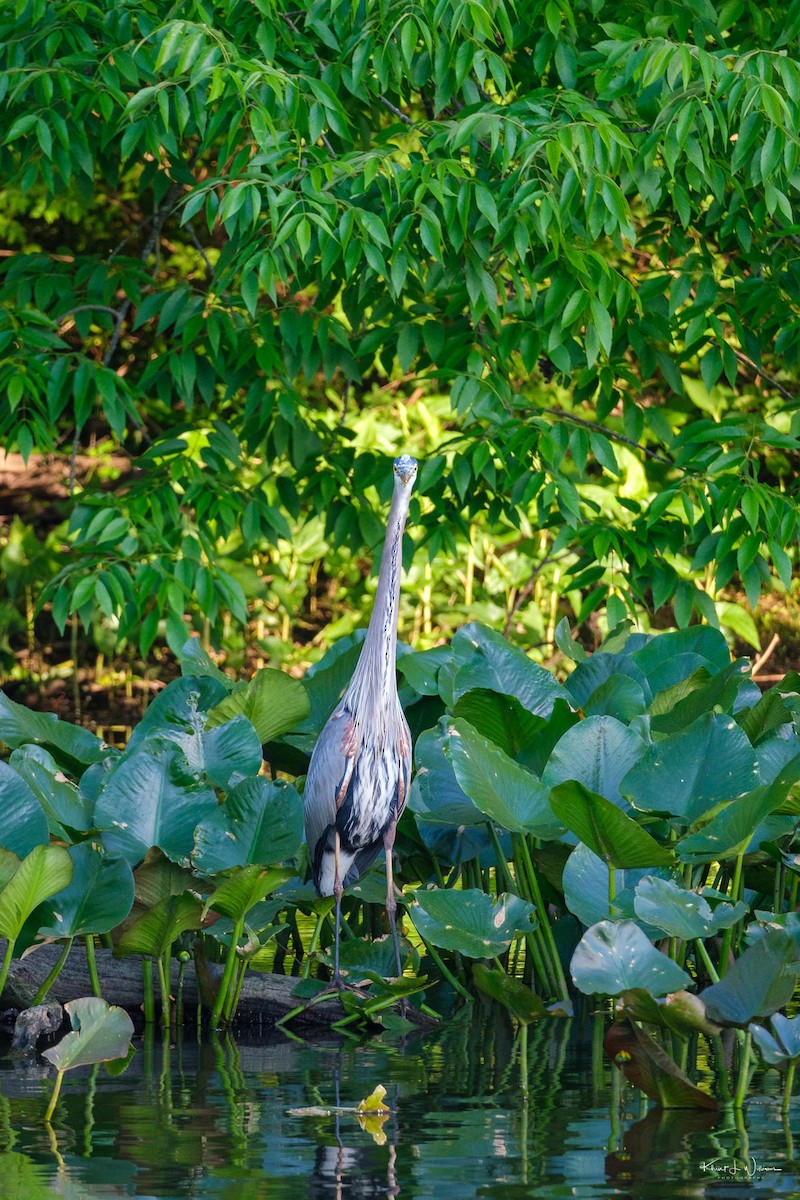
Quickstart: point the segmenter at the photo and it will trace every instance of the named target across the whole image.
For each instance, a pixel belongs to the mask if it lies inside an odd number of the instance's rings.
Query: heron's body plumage
[[[397,694],[396,675],[397,612],[402,564],[402,539],[417,463],[403,455],[394,464],[395,484],[374,605],[358,663],[344,695],[324,726],[312,754],[304,792],[305,825],[314,881],[318,894],[337,896],[337,953],[334,979],[338,980],[338,915],[341,892],[366,870],[383,847],[387,852],[387,903],[399,964],[399,948],[394,921],[395,902],[392,887],[391,853],[396,825],[406,801],[411,773],[411,735]]]

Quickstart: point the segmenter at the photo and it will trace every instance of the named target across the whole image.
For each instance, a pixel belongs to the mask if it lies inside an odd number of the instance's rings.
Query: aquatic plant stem
[[[793,1087],[796,1063],[796,1060],[790,1060],[788,1064],[787,1069],[782,1106],[782,1113],[788,1113],[792,1096]]]
[[[522,1096],[527,1100],[528,1094],[528,1026],[526,1022],[521,1022],[519,1033],[520,1043],[520,1083]]]
[[[170,1010],[171,1006],[170,985],[170,949],[168,948],[164,953],[158,956],[157,961],[161,1002],[161,1025],[163,1029],[170,1030]]]
[[[37,1005],[42,1003],[62,969],[70,952],[74,940],[70,937],[63,946],[62,951],[53,967],[38,989],[33,999],[33,1004]]]
[[[92,994],[99,998],[103,997],[97,968],[95,951],[94,938],[92,934],[87,934],[84,939],[85,950],[87,963],[87,970],[92,988]]]
[[[443,976],[451,985],[457,993],[471,1003],[473,1002],[473,997],[471,994],[452,973],[443,961],[435,947],[424,939],[422,939],[427,952],[430,956],[440,971]]]
[[[751,1053],[752,1033],[747,1030],[740,1052],[740,1058],[736,1090],[733,1101],[734,1108],[741,1109],[743,1106],[749,1082]]]
[[[57,1074],[52,1095],[47,1109],[44,1118],[45,1123],[50,1124],[60,1092],[63,1080],[64,1072],[60,1070]]]
[[[701,938],[696,938],[694,942],[697,955],[703,963],[710,978],[713,984],[719,982],[719,975],[710,958],[703,942]]]
[[[143,985],[143,1006],[144,1016],[146,1024],[153,1024],[155,1019],[154,977],[153,966],[153,959],[149,957],[142,957],[142,963]]]
[[[231,940],[226,959],[224,973],[218,989],[212,1013],[212,1027],[217,1028],[222,1020],[229,989],[231,988],[236,964],[236,952],[239,941],[242,936],[244,927],[244,914],[236,919],[232,933]]]
[[[565,1000],[569,998],[568,989],[548,912],[541,893],[527,838],[523,834],[520,839],[522,845],[523,857],[531,886],[532,894],[540,922],[540,926],[552,968],[554,981],[556,985],[555,989],[561,998]]]
[[[735,925],[724,930],[719,963],[719,973],[720,977],[724,976],[727,970],[734,932],[737,926]],[[736,904],[740,896],[744,849],[736,857],[734,872],[729,894],[729,899],[732,904]]]
[[[3,960],[2,967],[0,967],[0,994],[1,996],[7,980],[11,963],[13,959],[16,939],[10,938],[7,943],[6,950]]]

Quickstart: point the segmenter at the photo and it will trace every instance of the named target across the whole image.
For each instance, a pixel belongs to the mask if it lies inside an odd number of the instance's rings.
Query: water
[[[437,1031],[399,1041],[377,1038],[357,1044],[334,1041],[303,1043],[278,1035],[197,1042],[188,1031],[177,1043],[138,1039],[136,1055],[124,1075],[114,1078],[101,1067],[68,1074],[50,1131],[42,1119],[54,1078],[48,1066],[0,1059],[0,1197],[4,1200],[110,1200],[121,1196],[155,1200],[368,1200],[374,1196],[412,1200],[516,1200],[523,1197],[697,1197],[792,1196],[800,1191],[790,1126],[800,1118],[800,1098],[793,1102],[789,1118],[782,1117],[777,1074],[761,1075],[742,1115],[655,1111],[602,1059],[592,1017],[543,1023],[529,1032],[529,1103],[520,1094],[518,1049],[508,1024],[479,1010],[475,1015],[456,1018]],[[354,1112],[331,1113],[332,1106],[353,1107],[379,1084],[385,1086],[392,1114],[364,1128]]]

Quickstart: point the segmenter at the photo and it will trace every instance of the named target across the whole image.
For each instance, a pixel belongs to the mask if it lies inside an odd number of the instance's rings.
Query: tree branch
[[[583,427],[602,434],[611,440],[619,442],[639,451],[648,457],[667,466],[675,466],[674,461],[663,456],[652,450],[647,446],[596,422],[571,414],[555,408],[539,407],[539,411],[570,421]]]

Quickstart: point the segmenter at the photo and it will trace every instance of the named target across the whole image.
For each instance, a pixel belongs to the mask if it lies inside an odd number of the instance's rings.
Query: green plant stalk
[[[720,954],[719,971],[720,978],[726,974],[734,933],[739,923],[724,930]],[[735,863],[734,872],[729,894],[729,901],[734,904],[738,901],[741,888],[741,883],[744,852],[744,848],[737,856]]]
[[[555,995],[558,991],[558,983],[550,962],[549,949],[545,941],[542,923],[537,910],[537,928],[524,936],[529,951],[535,975],[540,987]],[[515,848],[515,863],[518,879],[514,889],[522,898],[535,904],[535,893],[533,884],[525,862],[524,851],[521,846],[524,841],[523,835],[513,833],[512,842]]]
[[[522,1022],[520,1025],[519,1035],[520,1039],[520,1083],[521,1093],[524,1099],[527,1100],[529,1090],[528,1083],[528,1026],[526,1022]]]
[[[499,878],[503,879],[503,888],[512,891],[517,891],[517,886],[512,876],[504,856],[496,830],[492,822],[488,821],[486,824],[490,839],[497,858],[497,867],[498,891],[499,889]]]
[[[84,939],[88,973],[92,989],[92,994],[99,998],[103,997],[97,967],[94,940],[93,934],[87,934]]]
[[[57,1074],[53,1092],[47,1109],[44,1118],[45,1123],[49,1124],[52,1118],[60,1093],[64,1075],[64,1071],[60,1070]]]
[[[543,938],[546,945],[556,984],[555,990],[563,1000],[568,999],[569,993],[548,912],[541,893],[527,838],[522,835],[521,839],[525,866],[531,884],[533,897],[540,923]]]
[[[610,914],[616,898],[616,880],[615,869],[610,862],[608,865],[608,890],[609,912]]]
[[[153,966],[153,960],[149,957],[142,957],[143,985],[143,1004],[144,1016],[146,1024],[153,1024],[155,1019],[154,977]]]
[[[43,1002],[53,984],[60,973],[66,961],[71,949],[74,938],[68,938],[63,947],[62,951],[53,967],[37,991],[33,999],[33,1004],[37,1005]]]
[[[796,1060],[790,1060],[787,1066],[786,1076],[782,1106],[782,1113],[788,1113],[792,1095],[796,1063]]]
[[[237,1011],[245,976],[248,966],[248,961],[244,958],[238,965],[236,976],[235,983],[231,990],[229,1001],[225,1006],[224,1019],[226,1024],[230,1022]]]
[[[310,974],[311,960],[319,945],[321,935],[321,931],[326,919],[326,914],[320,914],[317,919],[308,948],[305,955],[302,972],[302,978],[308,978]]]
[[[725,1063],[725,1053],[722,1041],[721,1034],[715,1034],[712,1039],[717,1066],[719,1081],[719,1086],[720,1100],[723,1104],[727,1104],[730,1100],[730,1090],[728,1069]]]
[[[223,976],[216,996],[212,1014],[212,1024],[215,1028],[219,1027],[226,1005],[229,989],[231,989],[237,960],[236,953],[239,941],[243,934],[244,924],[244,914],[236,919],[226,960]]]
[[[694,943],[696,951],[707,971],[713,984],[719,982],[719,975],[710,958],[703,942],[701,938],[696,938]]]
[[[171,1006],[170,985],[170,948],[157,957],[157,962],[161,1000],[161,1026],[167,1031],[170,1027],[170,1010]]]
[[[435,947],[424,939],[422,939],[427,952],[435,963],[442,975],[450,984],[458,994],[471,1003],[473,1002],[473,997],[471,994],[452,973],[443,961]]]
[[[741,1109],[745,1099],[750,1077],[751,1046],[752,1040],[752,1033],[748,1030],[745,1035],[744,1041],[740,1050],[740,1057],[736,1091],[733,1100],[734,1108]]]
[[[7,980],[11,963],[13,959],[16,939],[8,939],[6,950],[0,970],[0,994],[1,996]]]

